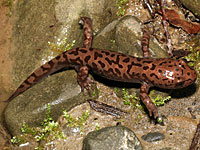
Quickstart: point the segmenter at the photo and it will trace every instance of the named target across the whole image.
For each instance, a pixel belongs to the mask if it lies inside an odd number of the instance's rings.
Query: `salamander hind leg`
[[[86,17],[81,17],[79,23],[79,24],[83,25],[84,33],[84,35],[85,39],[84,37],[83,47],[86,48],[90,48],[92,44],[93,35],[92,24],[92,20],[90,18]]]
[[[146,83],[144,82],[141,87],[140,90],[140,98],[145,105],[149,112],[149,114],[151,117],[153,113],[154,117],[154,118],[158,118],[158,110],[156,106],[149,97],[148,94],[148,93],[150,86]]]

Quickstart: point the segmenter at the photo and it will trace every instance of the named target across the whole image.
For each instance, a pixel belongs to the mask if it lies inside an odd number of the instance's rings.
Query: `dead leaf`
[[[193,23],[186,21],[188,20],[181,19],[179,15],[175,10],[169,9],[165,9],[166,18],[169,22],[171,24],[177,27],[179,27],[183,29],[185,31],[190,34],[195,34],[199,32],[200,30],[200,25],[198,24]]]

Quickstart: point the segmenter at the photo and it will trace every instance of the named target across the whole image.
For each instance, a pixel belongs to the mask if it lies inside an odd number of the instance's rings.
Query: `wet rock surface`
[[[135,134],[129,129],[125,127],[121,126],[116,126],[114,127],[110,127],[104,128],[98,131],[94,131],[89,133],[86,137],[83,142],[83,150],[108,150],[106,149],[113,150],[121,149],[132,150],[142,150],[142,148],[141,144]]]
[[[81,16],[88,15],[83,13],[84,11],[93,16],[99,15],[99,19],[94,16],[94,24],[93,28],[98,31],[100,27],[105,26],[110,20],[112,21],[116,16],[107,17],[107,21],[103,20],[100,16],[107,16],[108,11],[115,14],[115,8],[112,1],[106,2],[101,2],[97,3],[91,0],[85,1],[78,1],[71,3],[68,1],[58,1],[57,5],[55,5],[56,2],[52,0],[42,2],[35,0],[37,1],[26,1],[19,3],[16,10],[18,18],[14,30],[13,39],[17,49],[11,54],[15,61],[13,68],[13,79],[16,83],[16,87],[27,78],[28,75],[45,62],[58,55],[58,53],[49,49],[48,42],[51,41],[66,38],[66,43],[72,42],[74,39],[76,42],[75,46],[82,46],[83,38],[83,31],[78,23]],[[40,124],[45,115],[45,110],[47,103],[51,103],[53,114],[54,114],[53,118],[57,119],[60,114],[61,116],[62,108],[69,109],[85,101],[87,96],[85,98],[80,92],[80,88],[77,82],[75,71],[68,71],[54,75],[50,78],[46,79],[25,93],[24,96],[20,96],[11,102],[6,109],[5,114],[5,120],[9,130],[14,135],[19,134],[22,123],[21,121],[28,122],[33,126]],[[66,12],[73,12],[73,15],[68,13]],[[54,24],[54,28],[49,27]],[[108,9],[104,12],[102,9]],[[76,6],[80,6],[79,10]],[[94,9],[98,7],[101,9]],[[25,60],[21,58],[27,58]],[[74,8],[74,11],[71,9]]]

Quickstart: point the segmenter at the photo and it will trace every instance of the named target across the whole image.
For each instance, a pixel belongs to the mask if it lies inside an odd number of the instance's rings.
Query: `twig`
[[[152,18],[156,17],[155,16],[155,13],[149,1],[150,0],[143,0],[143,7],[148,9],[149,12]]]
[[[121,117],[125,112],[119,109],[109,105],[93,100],[89,99],[86,101],[88,101],[92,109],[94,109],[94,110],[102,113],[111,115],[117,117]]]
[[[200,150],[200,122],[197,126],[197,128],[194,136],[189,150]]]

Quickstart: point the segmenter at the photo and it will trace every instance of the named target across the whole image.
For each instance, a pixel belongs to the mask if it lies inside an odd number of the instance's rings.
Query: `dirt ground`
[[[11,40],[12,34],[12,24],[13,18],[8,15],[10,11],[8,7],[3,6],[2,4],[4,1],[5,0],[0,0],[0,71],[1,69],[0,76],[0,84],[2,84],[4,88],[1,88],[0,91],[0,149],[2,149],[6,142],[8,145],[7,140],[7,136],[2,125],[2,115],[3,111],[7,104],[8,103],[1,102],[4,101],[9,97],[10,93],[11,92],[7,89],[10,89],[11,85],[10,75],[10,71],[12,67],[12,61],[9,57],[9,49],[11,49],[12,45],[12,38]]]

